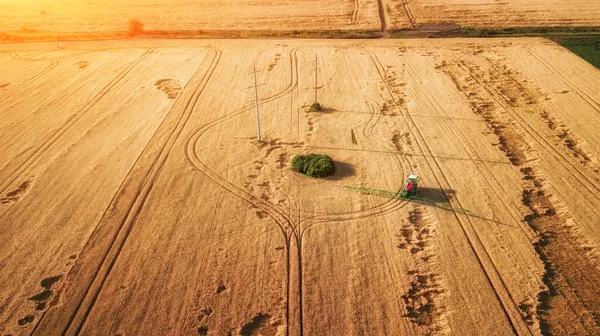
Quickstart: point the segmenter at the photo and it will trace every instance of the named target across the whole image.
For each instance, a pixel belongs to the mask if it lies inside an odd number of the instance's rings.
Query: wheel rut
[[[151,49],[146,49],[140,56],[131,63],[110,82],[77,112],[74,117],[70,118],[53,133],[48,137],[42,141],[40,146],[30,155],[25,159],[23,163],[12,172],[5,181],[0,184],[0,194],[5,193],[30,167],[38,161],[40,157],[70,129],[99,102],[136,67],[140,63],[154,51]]]
[[[383,39],[389,37],[389,34],[387,28],[387,24],[385,16],[385,9],[383,4],[383,0],[377,0],[378,2],[378,10],[379,18],[381,26],[380,28],[382,35]]]
[[[550,198],[542,171],[537,163],[539,153],[534,150],[526,150],[516,144],[525,140],[515,138],[515,133],[510,133],[512,129],[518,128],[520,132],[538,141],[537,137],[531,133],[528,127],[523,127],[524,120],[520,120],[513,106],[516,100],[501,93],[490,83],[484,80],[481,71],[463,61],[457,61],[456,66],[472,79],[475,92],[483,91],[488,93],[493,100],[483,104],[475,104],[475,111],[483,115],[490,128],[497,130],[496,134],[505,138],[505,145],[500,147],[508,158],[520,157],[524,160],[511,160],[512,164],[520,169],[522,176],[522,203],[527,209],[527,213],[523,215],[522,221],[528,224],[539,237],[531,242],[546,269],[542,279],[545,286],[538,294],[535,304],[519,304],[526,322],[531,325],[538,324],[542,334],[559,334],[571,332],[563,329],[562,325],[569,324],[578,333],[597,333],[599,310],[598,297],[599,289],[596,283],[600,282],[595,262],[588,257],[589,251],[582,245],[568,228],[565,221],[568,215],[555,200]],[[559,155],[559,151],[543,140],[541,151],[551,150]],[[494,107],[507,111],[509,120],[505,117],[500,120]],[[469,94],[469,97],[480,96],[482,92]],[[455,78],[458,87],[464,86]],[[566,321],[579,321],[578,325]],[[568,169],[570,165],[563,165]]]
[[[59,65],[59,60],[54,60],[50,61],[49,65],[40,72],[26,81],[15,88],[9,93],[1,98],[0,99],[0,104],[4,104],[8,100],[16,95],[21,93],[37,80],[43,77]]]
[[[466,216],[464,217],[454,213],[455,217],[461,228],[473,253],[477,260],[479,265],[495,295],[503,311],[507,321],[515,334],[530,334],[531,332],[524,324],[520,316],[517,305],[507,287],[491,257],[489,252],[486,248],[474,227],[470,218]],[[442,190],[446,186],[450,186],[448,179],[443,172],[442,168],[418,127],[411,115],[407,113],[413,136],[418,139],[417,144],[424,153],[428,153],[432,160],[427,160],[430,170],[433,172],[437,182]],[[414,83],[419,83],[417,74],[405,57],[404,59],[408,72]],[[458,198],[454,198],[455,201],[461,209],[463,206]],[[426,92],[426,88],[419,86],[417,92]],[[446,195],[445,196],[449,202],[450,198]]]
[[[70,300],[52,310],[47,311],[34,330],[32,334],[79,334],[117,259],[137,219],[177,140],[180,136],[213,73],[219,62],[222,52],[214,48],[212,58],[207,55],[190,81],[191,92],[187,92],[175,103],[150,140],[130,170],[89,240],[77,263],[67,275],[69,285],[65,290],[65,296]],[[207,70],[202,72],[202,66],[208,62]],[[153,162],[149,166],[143,162]]]
[[[387,214],[406,206],[408,202],[398,199],[391,199],[370,209],[330,215],[321,215],[305,217],[305,213],[298,204],[296,217],[267,200],[255,195],[220,176],[205,160],[204,156],[199,154],[196,150],[201,142],[204,135],[213,128],[243,113],[250,111],[251,107],[246,107],[222,116],[196,129],[186,143],[186,155],[188,159],[202,174],[229,193],[250,204],[268,217],[278,228],[285,242],[288,258],[287,267],[287,283],[288,281],[286,312],[288,323],[287,334],[303,334],[302,320],[303,316],[303,288],[302,271],[303,263],[302,256],[303,238],[306,231],[314,225],[353,219],[370,217]],[[259,105],[281,98],[295,90],[298,84],[298,62],[297,49],[290,51],[290,68],[292,80],[286,88],[277,94],[259,100]],[[373,129],[379,123],[381,116],[377,113],[378,104],[371,102],[372,112],[363,127],[363,135],[377,141],[373,136]],[[401,168],[400,157],[394,156]]]

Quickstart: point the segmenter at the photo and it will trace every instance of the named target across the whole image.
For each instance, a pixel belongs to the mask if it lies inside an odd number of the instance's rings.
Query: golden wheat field
[[[600,26],[600,3],[595,0],[571,0],[567,1],[545,0],[507,0],[503,1],[473,0],[381,0],[385,11],[388,28],[395,29],[426,27],[439,28],[456,26],[477,27],[593,27]]]
[[[600,71],[545,38],[516,39],[302,40],[148,40],[77,42],[16,44],[0,44],[0,334],[133,335],[481,335],[600,334],[600,271],[598,263],[600,208]],[[337,168],[335,176],[317,180],[291,171],[288,164],[294,154],[320,153],[332,156]],[[410,172],[420,175],[418,195],[437,204],[374,195],[342,188],[346,185],[398,192]],[[262,141],[257,143],[253,68],[256,72]],[[321,112],[307,112],[315,93],[315,72]],[[442,203],[469,211],[447,210]]]
[[[126,31],[130,20],[139,20],[147,31],[164,34],[189,31],[198,33],[204,30],[213,31],[251,31],[264,33],[282,31],[356,31],[367,32],[388,31],[413,29],[450,29],[462,27],[600,27],[600,3],[595,0],[571,0],[567,1],[517,0],[498,1],[484,0],[347,0],[343,1],[325,0],[298,0],[282,2],[270,0],[253,1],[241,0],[197,0],[169,2],[154,0],[119,1],[113,0],[21,0],[0,0],[0,31],[16,37],[28,39],[44,36],[53,31],[66,38],[81,37],[93,38],[113,36],[118,32]]]
[[[59,0],[51,1],[27,0],[16,2],[9,0],[0,0],[0,29],[11,31],[51,31],[50,18],[54,21],[57,31],[62,32],[96,33],[104,31],[125,31],[131,19],[141,20],[147,30],[229,30],[233,29],[246,30],[345,29],[378,29],[380,25],[378,13],[378,4],[376,0],[337,1],[331,0],[300,0],[281,2],[269,0],[254,1],[224,0],[201,1],[197,0],[169,2],[153,0],[123,1],[109,0],[92,1],[88,0]]]

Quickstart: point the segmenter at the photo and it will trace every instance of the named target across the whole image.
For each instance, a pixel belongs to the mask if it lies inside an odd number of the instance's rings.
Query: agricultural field
[[[550,40],[527,39],[297,40],[139,40],[62,43],[59,50],[49,43],[0,44],[0,335],[110,334],[273,335],[385,335],[470,334],[481,335],[600,334],[600,294],[599,244],[600,202],[600,71]],[[332,178],[312,179],[288,169],[293,154],[322,153],[333,157],[338,171]],[[420,175],[419,195],[439,205],[356,192],[343,185],[398,192],[408,173]],[[256,68],[262,141],[257,143],[252,68]],[[324,112],[306,112],[314,99],[315,64],[318,98]],[[469,211],[446,210],[443,204]]]
[[[600,27],[600,3],[595,0],[548,1],[544,0],[509,0],[503,1],[479,0],[381,0],[386,13],[387,25],[391,29],[425,27],[447,29],[453,26],[474,27],[571,27]]]
[[[250,37],[272,36],[368,37],[387,36],[389,32],[401,34],[422,33],[441,31],[454,31],[462,27],[481,29],[521,28],[535,32],[548,27],[561,28],[600,28],[600,3],[596,0],[547,1],[539,0],[522,1],[462,0],[443,1],[437,0],[299,0],[282,2],[270,0],[253,1],[241,0],[226,0],[171,2],[152,0],[140,0],[129,2],[110,0],[53,0],[26,0],[20,1],[0,0],[0,41],[49,40],[54,29],[61,39],[91,39],[122,38],[127,30],[130,20],[139,20],[144,26],[147,36],[160,37]]]
[[[308,29],[313,30],[339,29],[344,30],[377,30],[381,27],[378,11],[378,4],[376,0],[299,0],[282,2],[269,0],[254,1],[242,0],[226,0],[170,2],[154,0],[140,0],[129,2],[113,0],[83,0],[75,2],[71,0],[42,1],[36,0],[26,0],[18,2],[7,0],[0,0],[0,32],[4,31],[24,35],[51,31],[50,18],[54,22],[57,31],[62,34],[77,33],[86,33],[92,38],[104,32],[126,31],[131,18],[142,22],[147,30],[173,31],[188,30],[282,30],[287,31]]]

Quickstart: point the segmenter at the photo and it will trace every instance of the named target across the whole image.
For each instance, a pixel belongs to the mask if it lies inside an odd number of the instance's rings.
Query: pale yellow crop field
[[[220,31],[223,35],[228,31],[248,31],[265,33],[315,31],[369,32],[373,33],[409,29],[450,29],[460,27],[596,27],[600,26],[600,3],[595,0],[550,1],[534,0],[523,1],[459,0],[444,1],[430,0],[346,0],[342,1],[326,0],[298,0],[282,2],[269,0],[253,1],[226,0],[171,2],[152,0],[125,1],[107,0],[94,1],[88,0],[73,1],[69,0],[26,0],[20,1],[0,0],[0,32],[30,40],[41,34],[46,38],[54,29],[62,38],[84,37],[93,39],[127,31],[130,20],[139,20],[147,31],[163,34],[180,34],[184,32]]]
[[[593,0],[570,0],[566,1],[546,0],[509,0],[503,1],[481,0],[382,0],[388,23],[388,28],[392,29],[418,27],[422,26],[427,27],[461,26],[491,28],[496,27],[600,27],[600,2]]]
[[[53,21],[58,32],[98,33],[127,30],[130,19],[137,19],[149,30],[317,30],[337,29],[348,30],[380,29],[377,0],[299,0],[282,2],[269,0],[254,1],[240,0],[185,1],[171,2],[152,0],[125,1],[107,0],[87,0],[73,1],[69,0],[41,1],[36,0],[14,1],[0,0],[0,32],[4,30],[14,32],[22,29],[40,31],[51,31]]]
[[[600,272],[598,262],[600,210],[600,71],[564,49],[544,39],[264,40],[155,40],[63,42],[58,50],[49,43],[0,44],[0,335],[54,335],[58,334],[321,335],[534,334],[598,334]],[[409,173],[420,175],[419,196],[470,211],[451,211],[430,204],[360,193],[340,187],[353,186],[398,191]],[[291,156],[311,152],[329,154],[337,164],[337,175],[326,179],[311,179],[289,170]],[[259,106],[263,143],[257,143],[252,68],[257,70]],[[318,60],[317,91],[324,113],[306,112],[314,97],[315,54]]]

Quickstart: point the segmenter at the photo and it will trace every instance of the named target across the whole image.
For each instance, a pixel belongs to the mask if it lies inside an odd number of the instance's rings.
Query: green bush
[[[322,106],[317,102],[313,103],[310,107],[310,111],[313,112],[318,112],[322,111]]]
[[[291,164],[292,170],[304,174],[308,176],[317,178],[329,176],[333,175],[335,172],[335,166],[333,161],[330,157],[326,155],[316,154],[310,154],[306,155],[297,155],[293,157]]]

